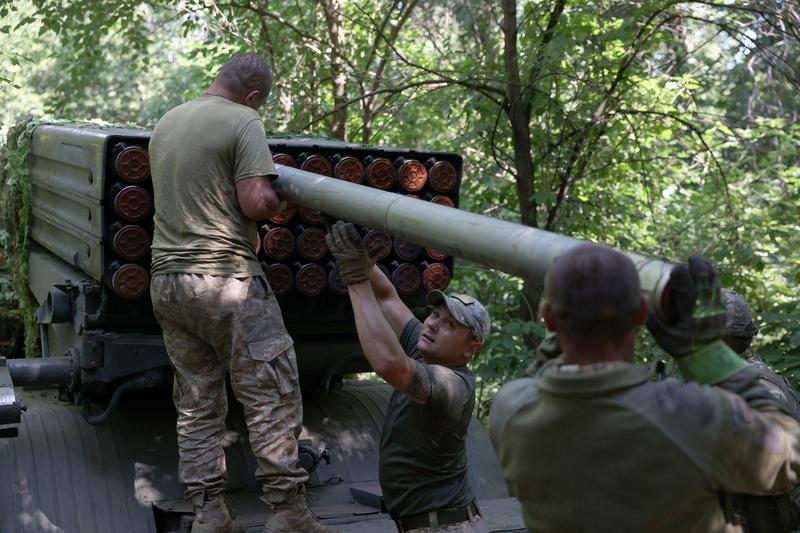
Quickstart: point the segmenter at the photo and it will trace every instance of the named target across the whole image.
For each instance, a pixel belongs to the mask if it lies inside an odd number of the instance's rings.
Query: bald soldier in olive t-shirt
[[[278,209],[278,199],[269,183],[275,172],[258,109],[264,102],[271,86],[271,74],[262,59],[253,54],[241,54],[225,64],[206,94],[166,112],[154,129],[149,145],[155,205],[151,293],[155,315],[162,328],[165,344],[175,374],[173,396],[178,416],[179,478],[196,513],[191,533],[230,533],[238,531],[223,500],[227,476],[222,444],[227,408],[225,377],[228,372],[234,394],[243,405],[251,446],[257,461],[256,477],[263,485],[263,499],[273,510],[264,530],[268,533],[334,531],[316,520],[306,505],[303,486],[308,473],[298,466],[298,438],[302,422],[302,407],[293,342],[285,328],[276,298],[264,277],[255,252],[256,221],[272,218]]]
[[[158,175],[171,176],[176,178],[156,181],[156,230],[152,247],[152,274],[193,273],[232,277],[260,276],[263,272],[255,254],[254,239],[257,232],[256,221],[248,218],[239,206],[235,183],[258,176],[277,176],[267,143],[264,127],[258,114],[255,110],[218,96],[206,94],[168,112],[157,126],[151,141],[151,159]]]

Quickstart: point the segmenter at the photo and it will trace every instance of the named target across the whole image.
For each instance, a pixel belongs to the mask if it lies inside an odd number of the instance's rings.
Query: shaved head
[[[215,82],[236,93],[247,93],[253,91],[260,91],[265,97],[271,91],[272,77],[271,72],[265,61],[255,53],[242,53],[231,58],[221,69],[216,78]]]
[[[623,336],[636,326],[641,301],[639,277],[635,266],[628,257],[608,247],[592,244],[586,244],[575,247],[556,259],[549,269],[545,279],[545,295],[548,303],[558,321],[560,330],[565,334],[583,339],[610,339]]]

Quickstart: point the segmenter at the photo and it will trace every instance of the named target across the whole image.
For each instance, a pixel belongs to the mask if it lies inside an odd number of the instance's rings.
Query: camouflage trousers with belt
[[[173,398],[178,415],[177,432],[179,455],[179,479],[186,488],[186,499],[207,498],[223,491],[227,480],[223,440],[226,430],[227,399],[225,377],[228,371],[235,398],[243,405],[251,446],[257,461],[256,478],[262,483],[265,502],[278,503],[295,494],[308,477],[306,471],[298,467],[298,437],[302,427],[302,407],[295,353],[292,340],[285,329],[280,309],[273,293],[263,277],[233,278],[193,274],[164,274],[154,276],[150,288],[155,316],[162,328],[166,348],[174,370]]]

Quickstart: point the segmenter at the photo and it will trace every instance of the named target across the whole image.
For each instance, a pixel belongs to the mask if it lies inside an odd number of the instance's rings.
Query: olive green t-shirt
[[[420,320],[412,318],[406,325],[400,337],[400,343],[407,355],[422,363],[429,376],[432,391],[425,405],[419,405],[397,390],[393,392],[386,414],[380,445],[379,478],[387,510],[394,519],[440,509],[462,507],[476,499],[468,480],[466,449],[466,438],[475,399],[475,377],[465,366],[452,368],[434,364],[425,364],[417,347],[422,327]]]
[[[155,225],[152,249],[152,274],[191,273],[233,277],[261,276],[262,272],[255,254],[256,223],[243,215],[236,193],[236,182],[246,178],[275,175],[275,170],[266,140],[265,130],[258,113],[253,109],[216,96],[204,96],[171,109],[158,122],[151,137],[149,148],[152,178],[154,189]]]

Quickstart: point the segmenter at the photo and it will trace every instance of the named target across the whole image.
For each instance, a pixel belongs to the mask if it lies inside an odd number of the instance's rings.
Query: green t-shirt
[[[257,111],[217,96],[203,96],[170,110],[158,122],[151,137],[149,148],[152,178],[154,187],[155,225],[152,249],[152,274],[191,273],[233,277],[261,276],[262,272],[255,254],[256,223],[244,216],[239,205],[235,185],[238,180],[259,176],[275,175],[275,169],[266,140],[265,131]]]
[[[422,326],[421,322],[414,318],[409,321],[401,335],[400,342],[407,355],[422,363],[430,375],[431,393],[425,405],[419,405],[398,391],[394,391],[388,407],[381,437],[379,479],[388,513],[395,519],[439,509],[465,506],[475,498],[467,477],[466,438],[475,399],[475,378],[466,367],[450,368],[433,364],[425,364],[417,347]]]

